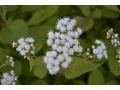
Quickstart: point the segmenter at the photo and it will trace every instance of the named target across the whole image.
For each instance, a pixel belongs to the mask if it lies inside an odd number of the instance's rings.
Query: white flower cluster
[[[7,55],[6,58],[6,63],[12,66],[13,68],[15,64],[15,63],[13,59],[13,57]]]
[[[57,30],[60,30],[57,32],[50,31],[48,34],[48,38],[47,42],[48,46],[51,46],[52,50],[46,52],[46,56],[44,57],[44,61],[47,65],[48,70],[51,75],[58,73],[60,69],[60,67],[64,68],[64,69],[68,67],[72,60],[71,55],[72,55],[76,52],[81,53],[83,50],[82,46],[80,46],[78,39],[81,34],[82,36],[83,30],[81,28],[77,28],[76,32],[75,30],[74,32],[73,29],[77,22],[76,23],[76,19],[70,19],[69,17],[65,17],[65,18],[58,20],[56,27]]]
[[[3,73],[3,77],[2,75],[3,78],[1,80],[1,84],[4,85],[15,85],[17,80],[19,80],[17,78],[19,77],[15,76],[14,70],[11,70],[9,74],[8,72]]]
[[[118,34],[114,34],[112,27],[109,31],[108,29],[107,35],[107,39],[110,39],[111,37],[111,42],[115,47],[120,45],[119,37]]]
[[[34,55],[35,54],[34,49],[35,51],[35,48],[33,44],[34,44],[34,40],[31,36],[31,38],[22,38],[18,39],[17,43],[15,42],[13,42],[13,48],[17,48],[16,49],[22,57],[23,55],[25,59],[26,57],[29,61],[30,59],[30,55]]]
[[[106,47],[102,41],[98,40],[95,41],[95,42],[98,46],[95,48],[94,44],[92,47],[93,51],[93,54],[97,56],[98,59],[102,59],[103,57],[107,59],[108,57],[106,49]]]

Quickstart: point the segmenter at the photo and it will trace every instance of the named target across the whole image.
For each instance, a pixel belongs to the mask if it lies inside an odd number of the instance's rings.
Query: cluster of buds
[[[120,45],[119,36],[116,32],[115,34],[112,28],[109,30],[108,29],[107,35],[107,39],[111,39],[111,42],[114,46],[115,47]]]

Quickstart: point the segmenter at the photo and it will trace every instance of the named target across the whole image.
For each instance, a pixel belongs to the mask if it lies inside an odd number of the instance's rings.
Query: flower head
[[[3,73],[3,77],[2,75],[3,78],[0,80],[2,85],[15,85],[17,80],[19,80],[17,78],[19,77],[15,76],[14,70],[11,70],[8,74],[8,72]]]
[[[28,59],[29,60],[30,59],[30,55],[34,56],[35,52],[34,51],[35,48],[34,45],[33,45],[35,40],[31,37],[25,38],[21,37],[23,38],[18,39],[16,44],[14,41],[13,44],[13,48],[16,48],[16,52],[17,50],[22,57],[23,55],[23,57]],[[32,54],[31,52],[32,50]]]
[[[107,59],[108,57],[106,47],[102,41],[98,40],[95,41],[95,42],[98,46],[95,48],[94,44],[92,47],[93,51],[93,54],[97,56],[98,59],[102,59],[103,57]]]
[[[83,49],[78,40],[79,36],[83,33],[82,29],[78,28],[77,29],[75,32],[73,29],[74,27],[77,23],[76,19],[70,19],[69,17],[65,17],[61,19],[56,23],[56,29],[59,31],[57,32],[50,31],[48,34],[48,37],[47,42],[48,46],[50,46],[52,50],[51,51],[47,51],[46,54],[46,55],[43,60],[44,60],[44,62],[47,66],[47,68],[49,72],[51,75],[56,74],[59,72],[60,68],[61,67],[65,69],[65,68],[69,67],[69,65],[72,61],[71,55],[73,55],[76,51],[76,53],[80,53],[84,50]]]

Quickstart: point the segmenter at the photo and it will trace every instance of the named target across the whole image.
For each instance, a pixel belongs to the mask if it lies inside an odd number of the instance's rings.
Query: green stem
[[[6,62],[0,66],[0,69],[5,66],[6,66]]]

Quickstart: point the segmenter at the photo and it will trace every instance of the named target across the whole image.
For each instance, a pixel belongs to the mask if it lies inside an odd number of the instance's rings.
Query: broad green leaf
[[[29,61],[30,67],[30,72],[31,72],[34,66],[34,59],[30,59]]]
[[[14,22],[10,23],[7,27],[3,28],[1,32],[0,33],[0,42],[7,44],[13,45],[12,44],[12,42],[16,42],[18,38],[25,37],[29,36],[28,35],[28,27],[26,23],[22,20],[15,20]]]
[[[19,7],[16,5],[7,5],[6,8],[7,9],[6,12],[9,12],[14,11]]]
[[[29,12],[34,12],[40,8],[40,5],[23,5],[22,7],[21,5],[20,11],[22,12],[26,12],[31,11]]]
[[[104,5],[104,7],[108,8],[115,11],[120,12],[119,7],[118,9],[117,5]]]
[[[88,84],[91,85],[100,85],[104,84],[105,81],[103,75],[101,71],[100,73],[100,71],[96,69],[97,70],[92,71],[89,76],[88,80]]]
[[[110,41],[107,41],[105,42],[108,50],[108,59],[107,60],[109,65],[110,71],[111,72],[115,75],[118,76],[120,75],[120,65],[119,67],[118,60],[116,58],[116,50],[113,45],[112,45]]]
[[[29,31],[29,35],[35,38],[35,45],[34,43],[35,47],[37,53],[43,46],[45,42],[46,43],[47,34],[51,28],[52,27],[48,26],[43,25],[41,26],[36,26],[30,27]]]
[[[39,78],[44,78],[47,73],[47,69],[45,64],[43,62],[43,57],[37,57],[34,61],[34,63],[33,74]]]
[[[102,16],[106,18],[113,19],[118,18],[119,17],[119,13],[113,10],[107,8],[103,8],[101,9],[102,13]]]
[[[92,13],[91,16],[93,19],[97,19],[101,18],[101,16],[102,14],[100,9],[96,8]]]
[[[38,24],[43,21],[47,18],[44,14],[44,11],[42,14],[42,11],[41,11],[34,13],[34,14],[30,20],[28,22],[29,25],[34,25]]]
[[[41,7],[37,10],[39,11],[37,11],[33,14],[31,18],[28,22],[29,25],[34,25],[38,24],[42,22],[53,15],[57,10],[58,8],[58,6],[45,6],[47,7],[44,6],[42,7]]]
[[[5,23],[6,21],[6,6],[0,6],[0,23]]]
[[[104,61],[98,62],[86,61],[88,62],[84,63],[82,58],[78,57],[73,57],[73,60],[68,68],[63,70],[63,72],[64,76],[68,79],[72,79],[80,76],[81,75],[82,75],[93,70],[94,70],[103,64]],[[94,59],[90,59],[93,60],[98,61],[95,57]]]
[[[76,18],[78,22],[78,26],[79,26],[86,32],[90,30],[93,26],[94,24],[94,20],[89,18],[79,17],[74,17]]]
[[[22,66],[20,61],[13,59],[15,60],[15,64],[14,68],[16,75],[20,75],[22,72]]]
[[[82,5],[78,7],[81,9],[83,15],[87,17],[89,17],[91,14],[91,9],[90,11],[91,7],[92,6],[87,5],[89,6],[85,5]]]

